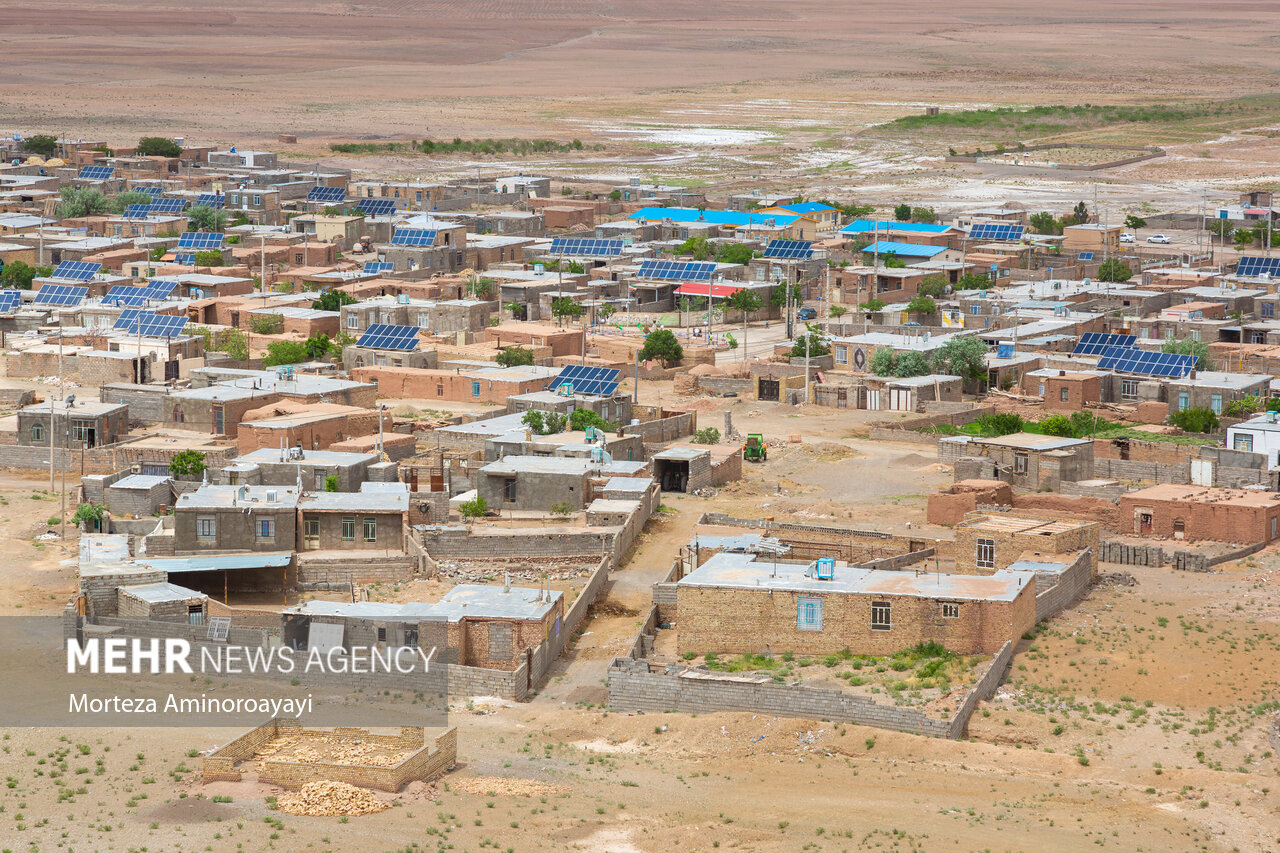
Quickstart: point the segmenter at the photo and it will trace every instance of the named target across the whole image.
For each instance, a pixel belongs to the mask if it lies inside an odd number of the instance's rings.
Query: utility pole
[[[805,400],[806,406],[810,401],[810,346],[811,334],[805,334]]]

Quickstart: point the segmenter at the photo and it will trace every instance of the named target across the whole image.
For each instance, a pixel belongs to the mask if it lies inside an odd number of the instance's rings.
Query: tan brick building
[[[1087,548],[1092,550],[1091,576],[1096,577],[1098,545],[1100,540],[1100,526],[1097,522],[1079,521],[1068,519],[1050,519],[980,512],[971,514],[955,526],[954,572],[967,575],[988,575],[1001,571],[1022,560],[1041,561],[1047,557],[1065,558],[1068,563]]]
[[[1192,541],[1200,539],[1247,544],[1273,541],[1280,536],[1280,501],[1272,493],[1174,484],[1161,484],[1124,495],[1120,501],[1120,518],[1133,525],[1125,531]]]

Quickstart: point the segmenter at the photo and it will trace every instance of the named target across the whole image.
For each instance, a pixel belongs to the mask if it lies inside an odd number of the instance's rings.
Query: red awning
[[[717,284],[693,282],[685,282],[674,292],[678,295],[707,297],[709,295],[714,298],[725,298],[743,289],[741,286],[722,284]]]

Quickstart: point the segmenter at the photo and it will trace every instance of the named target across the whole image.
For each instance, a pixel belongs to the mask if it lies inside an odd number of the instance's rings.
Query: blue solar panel
[[[153,215],[161,213],[181,213],[185,208],[187,203],[185,199],[177,198],[157,198],[151,204],[150,213]]]
[[[625,243],[621,240],[609,240],[585,238],[564,238],[558,237],[553,239],[550,254],[555,255],[590,256],[616,256],[621,254]]]
[[[117,320],[113,327],[131,334],[149,337],[177,337],[187,322],[187,318],[137,310],[128,309]]]
[[[131,188],[130,192],[138,192],[148,194],[154,198],[160,196],[162,191],[161,188],[152,186],[139,186]]]
[[[52,278],[75,280],[90,280],[100,271],[102,265],[97,263],[78,261],[62,261],[54,271]]]
[[[225,195],[213,193],[203,193],[198,196],[195,206],[204,206],[217,209],[223,208],[225,204]]]
[[[376,199],[366,198],[359,201],[359,209],[364,212],[367,216],[384,216],[391,215],[396,209],[395,201],[390,199]]]
[[[195,258],[194,254],[179,253],[175,255],[175,263],[180,265],[193,266],[195,265]]]
[[[1094,252],[1079,252],[1078,255],[1078,260],[1083,261],[1092,261],[1094,257]]]
[[[1021,240],[1025,231],[1025,226],[1019,225],[988,223],[980,223],[972,226],[968,236],[971,239],[998,240]]]
[[[1241,256],[1236,272],[1240,277],[1258,277],[1262,275],[1280,276],[1280,257],[1248,256]]]
[[[87,296],[89,288],[69,285],[47,285],[42,287],[35,293],[34,304],[61,306],[72,306],[80,304]]]
[[[100,166],[83,166],[78,175],[79,179],[96,180],[104,180],[110,178],[114,171],[114,167]]]
[[[2,290],[0,293],[0,314],[8,314],[13,312],[21,303],[21,291],[17,290]]]
[[[391,241],[392,245],[417,246],[430,246],[434,245],[436,234],[435,230],[411,228],[398,228],[394,233]]]
[[[146,219],[149,214],[150,208],[150,204],[132,204],[127,206],[122,216],[127,219]]]
[[[310,202],[329,203],[342,203],[345,199],[346,193],[345,188],[318,186],[311,189],[306,200]]]
[[[167,298],[174,290],[178,286],[178,282],[170,280],[158,279],[154,279],[145,286],[146,298],[153,300],[162,300]]]
[[[563,368],[547,389],[554,390],[563,385],[570,386],[574,394],[609,396],[615,392],[618,386],[620,373],[617,369],[578,365],[570,365]]]
[[[202,232],[184,232],[179,239],[178,248],[195,249],[199,250],[222,249],[224,240],[224,234],[215,232],[210,233]]]
[[[663,280],[709,281],[717,264],[709,262],[689,262],[666,260],[644,260],[638,273],[639,278]]]
[[[136,328],[136,318],[141,313],[141,309],[137,308],[125,308],[120,314],[113,324],[113,329],[122,330]]]
[[[147,297],[145,288],[132,286],[112,286],[103,298],[104,304],[123,306],[139,306],[145,304]]]
[[[813,253],[811,241],[772,240],[764,250],[763,257],[773,259],[809,259]]]
[[[1122,372],[1167,377],[1186,377],[1198,363],[1198,357],[1193,355],[1179,355],[1142,350],[1135,347],[1113,347],[1105,350],[1098,364],[1098,368]]]
[[[360,337],[357,342],[358,346],[364,347],[407,351],[416,349],[420,327],[377,323],[371,325]]]
[[[389,262],[382,262],[373,261],[364,263],[362,270],[363,274],[381,274],[385,272],[390,272],[394,271],[394,264]]]
[[[1122,347],[1134,347],[1137,339],[1135,335],[1096,333],[1084,333],[1073,351],[1073,354],[1092,355],[1102,355],[1107,349]]]

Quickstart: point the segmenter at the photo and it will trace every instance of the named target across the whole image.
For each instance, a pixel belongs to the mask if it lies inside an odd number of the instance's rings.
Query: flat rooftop
[[[1081,529],[1096,524],[1096,522],[1076,521],[1065,519],[1043,519],[997,514],[993,514],[974,519],[960,521],[956,526],[977,530],[1042,535],[1051,535]]]
[[[408,603],[307,601],[288,612],[390,622],[440,621],[456,622],[467,617],[524,620],[541,620],[564,594],[553,590],[549,598],[545,589],[492,586],[473,584],[460,584],[435,603],[412,602]]]
[[[1137,501],[1178,501],[1200,503],[1210,503],[1252,507],[1272,507],[1280,505],[1280,499],[1274,493],[1266,491],[1218,488],[1171,484],[1161,484],[1127,494],[1125,498]]]
[[[1006,435],[989,438],[972,439],[976,443],[994,446],[1000,446],[1042,451],[1063,449],[1092,443],[1086,439],[1076,439],[1029,433],[1014,433]]]

